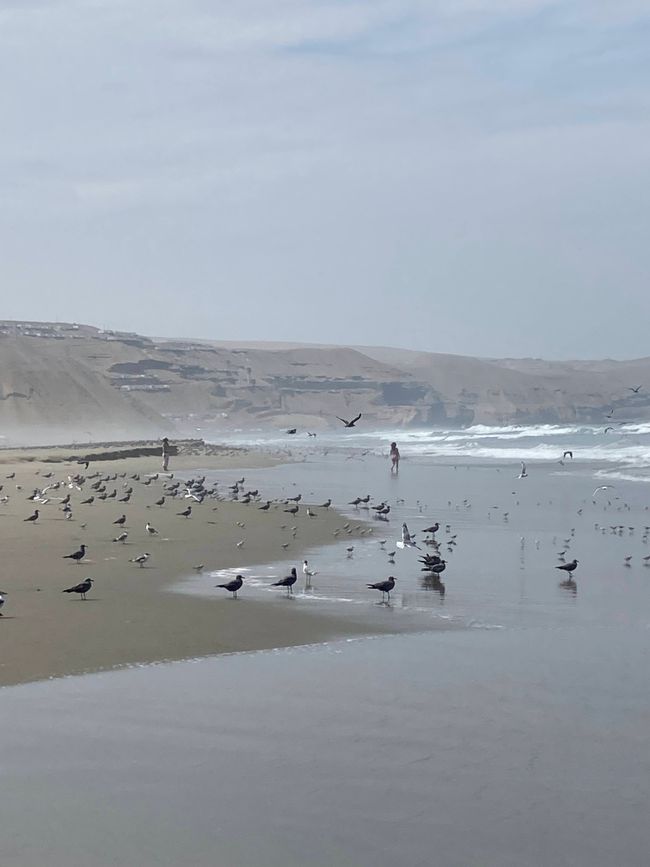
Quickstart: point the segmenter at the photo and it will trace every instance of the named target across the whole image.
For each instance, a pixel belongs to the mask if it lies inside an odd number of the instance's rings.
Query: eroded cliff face
[[[378,348],[369,348],[217,344],[203,341],[157,341],[140,335],[104,332],[89,326],[42,323],[0,323],[0,422],[3,434],[16,437],[27,431],[35,439],[50,441],[116,436],[124,438],[196,431],[211,435],[235,427],[281,427],[299,424],[316,430],[339,424],[335,416],[347,417],[362,411],[366,425],[377,427],[434,427],[523,423],[600,423],[613,407],[619,420],[650,418],[650,388],[634,393],[632,387],[650,381],[650,358],[626,362],[546,362],[538,360],[492,360]]]

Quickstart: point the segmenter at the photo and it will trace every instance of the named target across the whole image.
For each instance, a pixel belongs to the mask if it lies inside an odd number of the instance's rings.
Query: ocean
[[[647,687],[650,656],[650,528],[650,427],[625,425],[613,431],[570,427],[473,428],[463,431],[346,433],[290,441],[286,435],[237,434],[228,441],[291,451],[293,462],[269,468],[217,473],[221,487],[242,475],[268,498],[301,494],[308,503],[332,499],[351,527],[371,526],[369,535],[338,538],[329,546],[303,551],[299,538],[247,573],[238,606],[251,598],[344,616],[353,614],[394,634],[288,649],[166,664],[2,689],[0,708],[3,735],[1,804],[4,821],[3,865],[169,865],[258,867],[438,865],[442,867],[599,867],[647,865],[650,840],[647,815],[650,792],[650,700]],[[419,568],[418,550],[396,548],[404,520],[424,548],[422,529],[437,520],[441,555],[449,562],[440,582],[428,581]],[[308,588],[301,577],[293,600],[269,583],[306,558],[317,572]],[[179,584],[173,591],[213,594],[216,580],[234,573],[216,567]],[[349,502],[366,494],[392,505],[389,522]],[[390,606],[365,585],[392,575],[398,579]],[[397,439],[403,457],[398,477],[389,472],[388,443]],[[572,582],[556,569],[560,556],[580,561]],[[522,459],[528,476],[519,479]]]

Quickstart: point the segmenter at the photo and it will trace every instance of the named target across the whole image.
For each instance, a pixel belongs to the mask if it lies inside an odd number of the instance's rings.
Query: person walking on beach
[[[392,442],[390,449],[391,469],[391,473],[393,472],[398,473],[399,469],[400,454],[396,442]]]
[[[169,464],[170,448],[169,441],[167,437],[163,437],[162,442],[162,467],[164,472],[167,472]]]

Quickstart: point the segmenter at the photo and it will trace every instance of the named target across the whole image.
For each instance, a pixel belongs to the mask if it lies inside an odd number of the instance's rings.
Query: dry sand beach
[[[206,500],[201,506],[193,502],[194,511],[190,520],[178,516],[190,500],[168,498],[163,508],[153,505],[161,495],[166,475],[146,486],[128,476],[158,472],[161,458],[155,456],[92,462],[88,470],[69,460],[71,449],[10,450],[0,454],[0,481],[10,501],[0,506],[0,530],[3,551],[0,587],[8,595],[0,625],[0,686],[159,660],[175,660],[219,653],[296,645],[367,631],[367,625],[311,613],[293,611],[290,605],[262,603],[249,599],[233,602],[224,590],[215,590],[214,600],[166,591],[201,562],[209,569],[248,566],[286,556],[280,544],[289,541],[298,567],[305,547],[331,542],[333,530],[344,522],[335,512],[319,510],[319,521],[308,520],[303,507],[295,518],[278,505],[263,513],[254,505]],[[125,473],[107,486],[109,492],[116,488],[120,497],[128,483],[135,489],[127,505],[111,499],[83,506],[78,503],[92,494],[88,480],[82,492],[67,487],[51,492],[50,503],[38,506],[41,516],[35,525],[24,521],[35,509],[27,498],[33,490],[81,471],[87,475]],[[190,453],[173,457],[170,468],[180,479],[199,474],[195,471],[269,464],[270,458],[241,450],[225,449],[199,454],[195,446]],[[96,583],[85,602],[61,591],[90,575]],[[66,520],[57,498],[72,493],[73,520]],[[112,523],[124,513],[127,517],[127,543],[114,542],[121,529]],[[87,556],[81,564],[62,557],[78,549],[81,542],[87,544]],[[144,569],[128,561],[144,552],[152,554]],[[160,534],[149,538],[144,526],[149,520]],[[292,541],[290,526],[298,526],[296,541]],[[235,546],[244,537],[242,549]]]

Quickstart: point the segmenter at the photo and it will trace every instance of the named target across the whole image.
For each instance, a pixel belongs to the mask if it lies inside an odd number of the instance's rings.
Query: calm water
[[[332,497],[337,505],[368,492],[391,503],[395,516],[364,541],[356,539],[351,560],[344,550],[350,541],[304,553],[298,539],[283,560],[252,571],[240,604],[250,595],[268,600],[270,606],[290,604],[358,616],[419,632],[311,647],[180,663],[6,689],[1,692],[3,865],[223,865],[227,867],[440,865],[444,867],[647,866],[650,838],[647,816],[650,791],[650,569],[644,566],[650,487],[643,480],[643,466],[577,457],[571,465],[528,459],[529,479],[517,480],[518,462],[511,455],[452,458],[406,446],[399,479],[391,478],[379,441],[368,452],[358,441],[349,453],[318,443],[303,463],[248,473],[251,484],[271,496],[302,491],[306,499]],[[391,566],[377,540],[393,548],[403,518],[413,531],[439,519],[439,541],[458,536],[444,577],[445,593],[422,587],[415,551],[399,552]],[[268,589],[269,578],[305,557],[319,570],[312,591],[291,601]],[[364,582],[396,574],[398,587],[392,607],[377,605]],[[581,560],[575,587],[560,587],[562,574],[553,569],[568,539],[567,557]],[[192,580],[192,592],[213,592],[211,575]],[[525,447],[558,446],[552,435],[540,434]],[[616,487],[592,496],[605,470]]]

